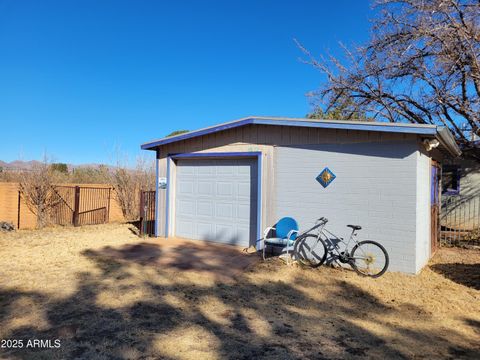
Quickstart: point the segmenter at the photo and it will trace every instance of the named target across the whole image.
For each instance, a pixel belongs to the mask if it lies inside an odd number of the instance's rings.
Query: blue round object
[[[293,230],[297,230],[297,232],[299,228],[297,223],[296,220],[290,217],[285,217],[281,219],[280,219],[276,225],[275,227],[276,229],[276,236],[279,238],[286,238],[290,231]],[[295,240],[298,233],[294,233],[290,238],[291,240]]]

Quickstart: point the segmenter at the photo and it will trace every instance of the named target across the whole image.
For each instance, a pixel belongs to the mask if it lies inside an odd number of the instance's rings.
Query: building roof
[[[462,152],[457,145],[453,136],[447,127],[434,125],[413,124],[359,121],[329,120],[325,120],[298,118],[270,117],[251,116],[212,126],[169,137],[165,137],[142,144],[141,148],[145,150],[153,150],[160,146],[192,138],[252,124],[262,125],[285,126],[349,130],[387,132],[424,135],[428,137],[436,138],[449,153],[455,156],[459,156]]]

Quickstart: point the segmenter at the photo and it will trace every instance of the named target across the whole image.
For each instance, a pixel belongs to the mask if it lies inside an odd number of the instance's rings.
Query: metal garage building
[[[390,254],[390,270],[417,273],[428,261],[437,242],[438,186],[438,166],[435,160],[445,156],[458,156],[460,151],[448,129],[433,125],[424,125],[261,117],[250,117],[142,144],[142,149],[157,151],[156,235],[164,237],[174,236],[248,246],[255,245],[264,227],[272,225],[282,216],[292,216],[298,220],[301,228],[306,228],[322,215],[330,219],[328,226],[334,233],[347,234],[346,224],[355,223],[362,225],[361,238],[380,241]],[[323,187],[317,178],[326,167],[336,177],[327,187]]]

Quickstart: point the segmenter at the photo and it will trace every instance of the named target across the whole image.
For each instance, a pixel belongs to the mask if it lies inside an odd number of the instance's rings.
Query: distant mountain
[[[36,160],[26,161],[16,160],[11,162],[7,162],[0,160],[0,167],[7,170],[19,170],[24,169],[28,170],[32,168],[35,164],[40,164],[40,162]],[[81,164],[77,165],[71,164],[67,164],[67,165],[70,170],[79,168],[92,167],[97,167],[101,165],[99,164],[94,163],[90,163],[88,164]],[[113,166],[111,166],[107,165],[107,168],[113,168]]]
[[[35,164],[39,164],[40,162],[35,160],[27,161],[16,160],[11,162],[5,162],[0,160],[0,166],[4,168],[5,169],[31,169]]]

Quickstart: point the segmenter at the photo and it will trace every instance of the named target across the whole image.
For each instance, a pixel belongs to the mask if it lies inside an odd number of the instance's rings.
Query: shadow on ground
[[[143,242],[136,244],[131,244],[120,247],[105,247],[98,251],[87,250],[83,254],[100,264],[110,260],[127,265],[133,263],[163,269],[190,271],[211,276],[218,281],[225,281],[235,279],[235,277],[242,274],[244,270],[260,260],[258,254],[248,254],[244,252],[240,252],[238,248],[226,245],[213,243],[176,239],[159,246],[158,242]]]
[[[263,358],[301,358],[324,359],[369,358],[407,359],[414,355],[427,356],[431,350],[426,345],[440,344],[446,351],[442,357],[471,358],[478,355],[473,348],[457,346],[460,335],[452,329],[448,332],[424,331],[405,328],[386,319],[393,315],[410,317],[429,323],[430,316],[413,305],[397,309],[384,304],[372,295],[356,286],[341,280],[326,285],[301,277],[290,283],[269,280],[255,281],[248,273],[231,282],[202,283],[184,275],[181,266],[176,269],[164,269],[158,266],[165,253],[152,250],[148,263],[133,255],[138,249],[135,245],[129,248],[105,249],[103,253],[88,251],[83,254],[97,264],[98,273],[85,272],[78,275],[78,287],[74,294],[66,298],[54,299],[44,294],[0,289],[0,314],[6,337],[12,339],[61,339],[61,349],[16,349],[7,351],[7,357],[23,359],[42,358],[46,359],[63,358],[91,359],[98,358],[130,359],[143,358],[199,358],[212,357],[242,359]],[[21,316],[19,304],[32,304],[41,308],[45,325],[30,323],[12,327],[11,319]],[[185,256],[199,268],[217,269],[208,263],[208,259],[198,254],[172,250],[169,258],[178,260]],[[286,270],[274,261],[257,265],[256,271],[266,274]],[[316,288],[329,296],[314,296],[307,290]],[[360,324],[369,320],[371,328]],[[109,306],[104,301],[116,301]],[[140,290],[141,296],[132,296]]]
[[[457,283],[480,291],[480,263],[475,264],[453,263],[441,263],[439,264],[434,264],[430,266],[432,270]]]

